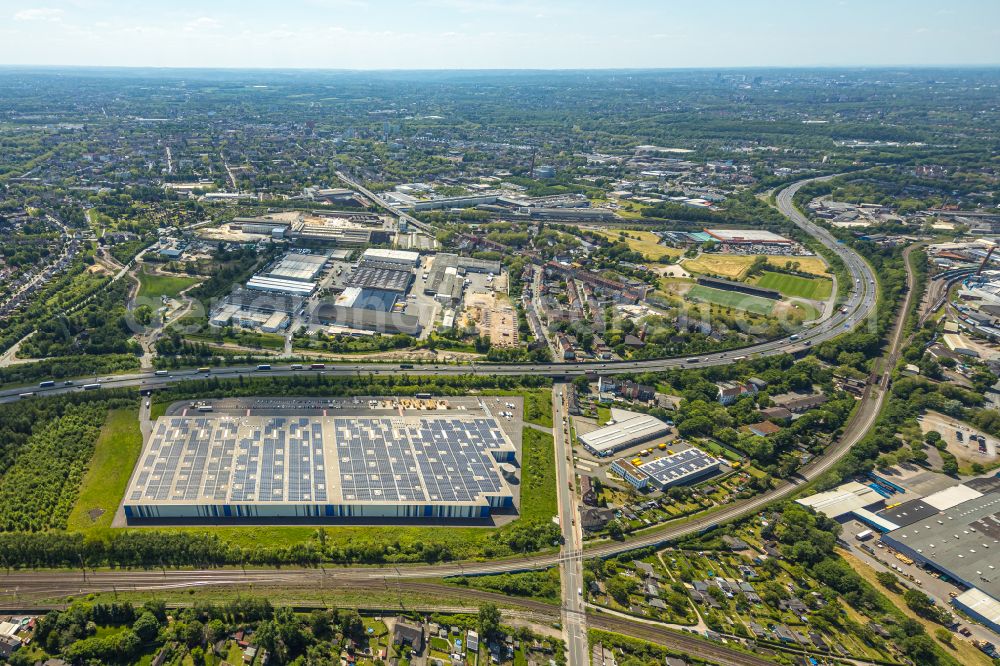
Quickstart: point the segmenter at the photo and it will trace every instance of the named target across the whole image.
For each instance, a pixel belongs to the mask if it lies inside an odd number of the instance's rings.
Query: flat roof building
[[[1000,493],[990,492],[951,506],[937,513],[882,535],[882,542],[925,566],[929,566],[968,587],[978,589],[978,594],[964,594],[952,600],[953,604],[981,620],[995,630],[1000,630],[1000,564],[994,552],[1000,547]],[[968,492],[960,489],[951,495]],[[958,484],[959,489],[967,487]]]
[[[386,263],[398,264],[407,268],[414,268],[419,264],[420,256],[417,252],[378,248],[369,248],[364,251],[361,258],[361,262],[372,261]]]
[[[422,329],[419,317],[395,312],[389,312],[360,307],[347,307],[340,305],[328,303],[319,303],[310,315],[325,326],[335,326],[347,329],[355,329],[371,331],[386,334],[404,334],[417,337]]]
[[[611,469],[636,488],[642,490],[651,486],[661,490],[677,485],[691,483],[717,471],[722,466],[722,461],[694,447],[637,465],[626,459],[617,460],[612,464]]]
[[[328,258],[322,255],[290,253],[285,255],[269,269],[261,273],[269,277],[306,282],[314,281],[322,271]]]
[[[129,522],[150,519],[238,520],[242,518],[297,518],[336,519],[363,517],[416,519],[484,518],[494,509],[513,507],[513,495],[499,465],[515,459],[515,448],[494,418],[488,416],[468,417],[441,415],[358,417],[205,415],[159,417],[138,461],[122,505]]]
[[[704,231],[712,238],[722,243],[735,244],[791,244],[794,242],[787,238],[769,231],[760,229],[705,229]]]
[[[447,253],[440,253],[434,256],[424,287],[424,294],[435,296],[446,293],[450,297],[454,297],[455,288],[442,287],[442,283],[450,281],[449,275],[461,276],[468,272],[500,274],[502,265],[499,261],[478,259]]]
[[[830,491],[822,492],[806,497],[795,500],[799,504],[809,507],[835,520],[848,516],[861,509],[870,509],[884,503],[885,498],[867,485],[853,481],[850,481]]]
[[[257,275],[251,278],[246,284],[246,288],[250,290],[288,294],[303,297],[307,297],[311,295],[316,288],[316,282],[308,282],[292,279],[277,278],[268,276]]]
[[[622,449],[668,434],[671,430],[665,423],[649,415],[614,409],[612,412],[613,424],[588,433],[579,435],[578,438],[587,450],[597,456],[608,456]]]
[[[365,289],[376,289],[401,293],[407,293],[414,278],[412,270],[382,266],[377,267],[360,263],[353,271],[345,284],[349,287],[359,287]],[[389,264],[389,266],[400,266],[397,264]]]

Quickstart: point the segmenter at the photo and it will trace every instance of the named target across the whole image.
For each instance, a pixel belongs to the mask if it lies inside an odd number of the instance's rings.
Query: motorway
[[[885,394],[882,386],[875,384],[868,387],[839,440],[801,469],[797,476],[754,498],[735,503],[679,525],[650,528],[627,540],[602,542],[587,549],[588,556],[609,557],[638,548],[665,543],[753,513],[772,502],[787,497],[803,483],[816,478],[832,468],[868,431],[876,418]],[[453,575],[498,573],[548,568],[580,555],[571,553],[550,553],[487,562],[455,563],[428,566],[343,569],[339,575],[364,579],[389,577],[440,577]],[[184,380],[195,380],[254,371],[246,368],[226,368],[207,375],[191,371],[172,372],[173,377],[156,377],[149,373],[113,376],[102,385],[111,387],[155,388]],[[854,259],[847,264],[852,275],[859,274],[851,300],[855,303],[846,316],[860,322],[875,306],[874,289],[865,278],[871,271],[867,264],[846,247],[833,243],[838,249]],[[474,371],[492,374],[541,374],[560,377],[588,371],[577,364],[549,364],[533,366],[475,366]],[[778,201],[781,211],[812,232],[816,228],[791,207],[791,198],[801,181],[779,193]],[[637,362],[609,362],[599,371],[603,374],[613,367],[616,372],[633,372],[636,365],[651,370],[649,364],[684,364],[683,358]],[[386,365],[366,364],[350,364],[330,367],[322,372],[334,375],[349,375],[386,370]],[[178,576],[191,578],[194,584],[208,584],[217,577],[224,582],[233,573],[223,570],[172,572]],[[416,369],[392,369],[392,373],[437,374],[465,374],[470,367],[424,366]],[[60,577],[74,575],[64,572],[41,574],[43,580],[37,581],[29,574],[16,574],[0,578],[0,586],[9,578],[16,578],[28,585],[57,581]],[[686,364],[690,367],[730,363],[733,359],[716,354],[702,357],[697,364]],[[889,356],[892,360],[898,351],[903,322],[900,316],[890,345]],[[284,375],[321,372],[317,370],[292,371],[287,367],[268,370],[269,375]],[[36,391],[40,394],[79,390],[78,386],[59,387]],[[909,290],[901,312],[905,312],[912,297],[912,274],[908,272]],[[243,574],[268,578],[274,572],[262,570]],[[4,401],[17,400],[17,390],[5,392]],[[311,570],[299,570],[297,575],[308,576],[316,573]],[[114,576],[125,572],[108,572],[94,576]],[[534,368],[534,373],[512,368]],[[558,429],[562,422],[560,417],[555,423]],[[784,353],[781,348],[770,353]]]
[[[738,349],[708,354],[694,358],[677,357],[639,361],[610,361],[603,363],[492,364],[444,365],[416,364],[412,369],[386,363],[327,363],[323,370],[293,370],[290,365],[272,365],[268,373],[273,376],[321,373],[334,376],[376,374],[384,372],[432,375],[486,374],[491,375],[538,375],[559,378],[570,378],[588,373],[613,374],[662,371],[673,368],[699,368],[732,363],[734,359],[790,353],[804,353],[817,344],[835,337],[866,322],[876,307],[875,277],[870,266],[854,251],[839,242],[826,230],[812,223],[793,207],[792,198],[802,185],[813,180],[824,180],[833,176],[796,182],[777,194],[778,208],[802,229],[816,238],[841,258],[850,277],[849,294],[839,308],[826,314],[822,321],[798,334]],[[76,378],[71,386],[59,381],[56,386],[44,389],[36,386],[11,388],[0,391],[0,402],[16,401],[22,393],[54,394],[81,390],[81,384],[99,382],[109,388],[158,389],[181,381],[206,379],[206,375],[194,369],[170,371],[169,376],[156,376],[153,371],[114,375],[106,378],[92,377]],[[258,372],[255,366],[231,366],[211,369],[210,376],[223,378]]]
[[[275,366],[268,372],[246,367],[214,369],[210,375],[193,371],[175,371],[165,377],[147,373],[112,376],[102,386],[153,389],[183,381],[249,373],[279,376],[322,372],[328,375],[359,375],[382,372],[437,375],[477,373],[517,375],[541,375],[563,378],[587,372],[606,374],[661,370],[674,367],[704,367],[729,363],[740,356],[780,354],[802,350],[815,343],[832,338],[865,322],[877,306],[874,275],[865,260],[797,212],[790,201],[804,180],[781,190],[776,199],[782,212],[842,258],[853,283],[843,307],[793,341],[788,338],[733,351],[711,354],[695,359],[663,359],[635,362],[609,362],[600,366],[560,363],[524,365],[420,366],[408,370],[384,364],[328,364],[324,370],[292,370],[290,366]],[[564,611],[573,665],[586,663],[585,630],[588,618],[577,593],[583,582],[580,566],[584,553],[577,545],[575,518],[575,494],[569,491],[573,473],[561,462],[570,448],[561,427],[565,407],[557,389],[553,392],[557,461],[561,523],[566,545],[561,551],[486,562],[446,563],[437,565],[335,568],[335,576],[340,583],[362,586],[373,581],[417,582],[414,579],[524,571],[563,565]],[[120,571],[94,571],[81,576],[79,571],[15,572],[0,577],[0,588],[6,596],[24,600],[112,590],[164,590],[223,585],[279,585],[305,588],[321,586],[329,573],[320,569],[208,569],[204,570]],[[788,497],[806,482],[815,479],[833,467],[872,428],[885,396],[884,386],[870,384],[839,440],[802,469],[797,478],[784,482],[765,493],[681,524],[651,528],[625,541],[605,541],[585,550],[587,557],[608,557],[642,547],[663,544],[757,512],[770,503]],[[900,315],[890,342],[887,361],[891,362],[898,352],[904,319]],[[48,390],[33,389],[38,395],[80,390],[79,386],[58,385]],[[16,400],[24,388],[0,392],[0,401]],[[737,659],[730,650],[726,663],[768,663],[760,660]],[[909,288],[901,313],[905,313],[912,296],[912,274],[908,271]],[[603,624],[612,623],[606,616],[590,616],[592,627],[603,628],[592,618],[600,617]],[[692,637],[695,647],[706,645]],[[646,632],[664,631],[654,627]]]

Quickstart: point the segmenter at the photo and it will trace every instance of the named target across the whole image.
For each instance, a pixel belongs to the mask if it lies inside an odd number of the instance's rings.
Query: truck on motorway
[[[24,399],[29,398],[35,395],[35,393],[33,392],[27,392],[19,394],[19,399]]]
[[[271,366],[268,364],[259,364],[256,369],[259,371],[267,371],[271,370]]]
[[[42,388],[46,388],[55,386],[55,381],[51,380],[46,380],[48,381],[43,381],[39,383],[39,387]]]
[[[691,357],[686,360],[687,363],[695,363],[699,362],[700,358],[696,357]]]
[[[325,369],[325,366],[326,367],[324,363],[314,363],[310,365],[310,369],[316,370],[319,369]]]
[[[89,384],[84,384],[82,388],[84,389],[82,390],[94,390],[102,388],[100,383],[91,383]]]
[[[400,364],[400,369],[413,369],[413,364],[406,363],[404,364]]]
[[[303,365],[301,364],[292,364],[290,367],[291,370],[301,370],[303,369]]]
[[[155,371],[154,375],[159,377],[166,376],[168,375],[168,371],[164,370],[159,370]]]
[[[793,334],[788,338],[792,341],[798,340],[801,337],[797,334]]]
[[[211,369],[208,367],[200,367],[202,368],[198,368],[197,372],[200,373],[210,373]]]

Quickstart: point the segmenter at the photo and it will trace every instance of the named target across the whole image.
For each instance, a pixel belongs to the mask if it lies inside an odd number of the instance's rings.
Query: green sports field
[[[832,281],[824,278],[810,278],[780,273],[765,271],[756,282],[756,286],[777,290],[785,296],[797,297],[814,300],[824,300],[829,297],[832,291]]]
[[[174,299],[179,292],[200,281],[196,278],[182,276],[160,275],[149,274],[143,269],[138,275],[140,282],[140,290],[138,296],[142,298],[158,299],[164,295]]]
[[[712,303],[720,306],[734,308],[761,315],[769,315],[773,309],[776,301],[733,291],[728,291],[706,287],[702,285],[695,285],[686,294],[687,299],[694,301]]]

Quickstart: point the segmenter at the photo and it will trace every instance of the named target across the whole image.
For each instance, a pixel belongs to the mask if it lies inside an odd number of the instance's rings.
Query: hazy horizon
[[[994,67],[1000,65],[1000,3],[977,0],[957,0],[945,6],[930,0],[883,0],[875,4],[854,0],[824,3],[711,0],[696,5],[635,0],[609,4],[592,0],[535,2],[523,0],[385,0],[300,0],[278,4],[255,0],[219,0],[210,4],[186,0],[135,5],[114,0],[54,0],[37,3],[12,1],[0,11],[0,63],[9,67],[91,67],[385,71],[584,70],[802,68],[873,68]]]

